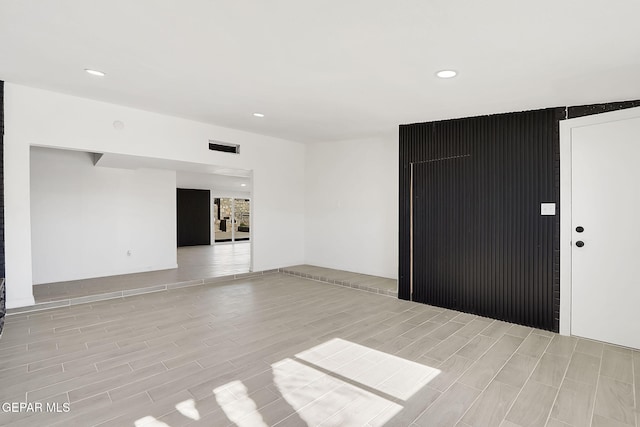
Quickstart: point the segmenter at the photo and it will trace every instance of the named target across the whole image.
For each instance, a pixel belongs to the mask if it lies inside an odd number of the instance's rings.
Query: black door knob
[[[577,228],[576,226],[576,232],[581,233],[585,230],[584,229],[582,226],[578,226]]]
[[[582,241],[577,241],[576,244],[577,247],[582,247],[584,246],[584,242]]]

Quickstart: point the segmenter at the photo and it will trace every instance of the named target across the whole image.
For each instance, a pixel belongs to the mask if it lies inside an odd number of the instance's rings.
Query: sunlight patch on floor
[[[245,385],[240,381],[234,381],[213,390],[217,402],[225,413],[228,419],[234,423],[239,427],[267,427],[260,414],[255,403],[248,395],[248,391]]]
[[[367,426],[382,426],[401,411],[404,403],[440,373],[437,369],[341,339],[336,338],[274,363],[271,366],[272,382],[267,387],[279,395],[281,404],[288,406],[291,414],[287,419],[289,423],[328,427]],[[262,427],[267,425],[251,395],[255,390],[249,390],[243,381],[235,380],[212,390],[215,400],[230,422],[239,427]],[[197,407],[198,402],[188,399],[174,405],[179,413],[190,420],[199,421],[201,417]],[[135,427],[168,427],[168,425],[150,416],[135,421]]]
[[[440,374],[440,370],[395,356],[364,346],[341,339],[336,338],[295,355],[297,358],[326,370],[330,371],[348,379],[398,399],[405,401]]]
[[[155,417],[151,416],[147,416],[142,418],[135,421],[134,423],[135,427],[170,427],[170,426],[163,422],[156,419]]]
[[[392,401],[315,369],[293,359],[286,359],[273,365],[274,382],[281,395],[307,425],[324,425],[347,426],[365,425],[369,421],[386,410],[390,418],[402,409],[401,405]]]
[[[200,420],[200,415],[198,411],[195,406],[195,402],[193,399],[189,399],[175,405],[176,410],[186,417],[196,421]]]

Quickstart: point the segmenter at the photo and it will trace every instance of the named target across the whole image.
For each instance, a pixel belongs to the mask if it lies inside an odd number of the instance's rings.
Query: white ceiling
[[[406,0],[402,1],[364,0],[243,0],[108,0],[0,0],[0,79],[12,82],[199,120],[233,128],[305,142],[336,140],[397,133],[397,124],[562,105],[573,105],[640,98],[640,0],[547,0],[525,1],[503,0]],[[458,69],[459,77],[449,80],[436,79],[433,73],[444,68]],[[84,67],[106,71],[106,78],[95,78],[83,72]],[[251,116],[256,110],[267,115],[262,120]]]

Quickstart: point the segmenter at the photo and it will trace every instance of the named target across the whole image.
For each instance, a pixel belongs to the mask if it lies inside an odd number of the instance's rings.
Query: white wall
[[[31,145],[97,152],[106,152],[198,163],[253,170],[253,250],[254,270],[265,270],[304,262],[304,168],[305,146],[299,143],[110,104],[22,86],[7,82],[5,86],[5,150],[4,163],[5,185],[5,234],[7,307],[15,307],[33,304],[29,153]],[[208,151],[208,139],[213,139],[241,144],[241,155]],[[112,126],[115,119],[125,123],[124,130],[117,130]]]
[[[306,165],[305,232],[305,263],[326,267],[392,278],[397,278],[398,261],[398,146],[397,135],[384,138],[312,144],[307,147]]]
[[[176,175],[174,171],[145,169],[131,170],[97,167],[93,165],[93,154],[85,152],[31,147],[31,223],[33,283],[37,284],[172,268],[176,268]]]

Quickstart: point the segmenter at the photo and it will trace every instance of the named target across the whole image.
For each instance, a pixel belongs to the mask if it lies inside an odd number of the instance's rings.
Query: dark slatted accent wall
[[[399,298],[411,299],[411,273],[413,277],[413,300],[549,330],[557,330],[559,299],[554,299],[554,292],[559,290],[554,258],[558,243],[557,216],[540,216],[540,204],[544,202],[559,202],[555,172],[558,142],[558,121],[564,114],[564,109],[542,110],[400,126],[400,241]],[[413,212],[413,274],[411,269],[411,216]]]
[[[628,101],[588,105],[568,107],[567,110],[567,118],[573,118],[608,112],[630,108],[640,107],[640,100],[632,100]]]
[[[4,135],[4,82],[0,80],[0,277],[5,278],[5,255],[4,240],[5,242],[4,233],[4,174],[3,169],[4,147],[4,143],[3,139]]]
[[[4,82],[0,80],[0,335],[4,327],[5,306],[6,295],[4,282],[5,272],[4,226],[4,176],[3,169],[4,147],[3,143],[4,129]]]
[[[419,244],[414,245],[413,258],[420,267],[413,270],[413,284],[421,284],[413,288],[413,300],[460,309],[474,306],[475,301],[472,286],[471,268],[474,239],[469,233],[473,228],[475,201],[473,197],[472,163],[470,155],[415,163],[412,167],[414,230],[414,242],[429,242],[429,245]],[[430,286],[419,286],[426,283]]]

